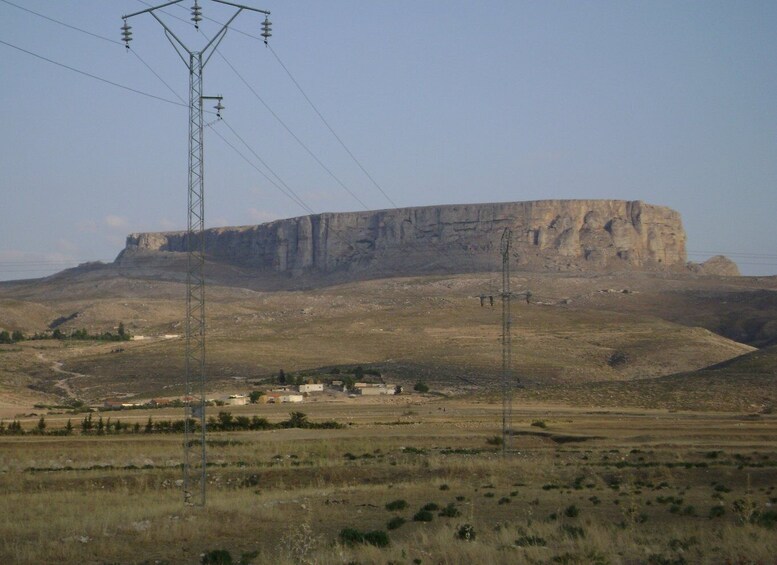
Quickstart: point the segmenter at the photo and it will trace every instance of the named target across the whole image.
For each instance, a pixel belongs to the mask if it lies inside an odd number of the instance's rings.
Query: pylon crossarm
[[[226,34],[229,26],[240,13],[243,9],[239,9],[222,27],[206,45],[201,52],[205,57],[202,64],[203,68],[205,66]],[[210,52],[206,56],[205,54],[210,48]]]
[[[122,16],[122,19],[127,19],[139,15],[146,13],[153,13],[155,10],[164,8],[181,2],[184,0],[174,0],[158,6],[149,8],[130,14]],[[219,1],[215,0],[213,1]]]
[[[213,0],[214,2],[231,6],[255,12],[261,13],[266,15],[270,15],[270,11],[253,8],[249,6],[238,4],[224,0]]]

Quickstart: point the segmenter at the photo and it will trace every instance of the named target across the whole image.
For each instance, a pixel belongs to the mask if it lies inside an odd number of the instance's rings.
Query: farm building
[[[244,395],[230,395],[225,401],[225,405],[235,406],[246,405],[250,402],[248,396]]]
[[[298,394],[287,392],[279,392],[273,391],[267,393],[261,397],[265,403],[294,403],[303,402],[304,398],[303,394]]]
[[[299,385],[299,393],[323,392],[324,388],[324,384],[318,383],[316,384],[303,384]]]
[[[396,394],[396,386],[391,384],[381,385],[368,386],[359,388],[357,389],[358,393],[364,396],[392,395]]]

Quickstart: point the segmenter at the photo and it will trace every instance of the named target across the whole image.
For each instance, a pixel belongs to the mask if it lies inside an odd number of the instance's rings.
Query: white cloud
[[[104,222],[109,228],[114,229],[126,229],[129,224],[127,219],[119,216],[109,214],[104,218]]]

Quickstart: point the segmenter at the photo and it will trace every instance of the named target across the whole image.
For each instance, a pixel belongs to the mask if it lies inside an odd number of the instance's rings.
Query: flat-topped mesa
[[[293,275],[343,275],[347,278],[488,271],[501,269],[499,245],[504,228],[511,228],[513,233],[511,252],[514,268],[537,271],[683,270],[686,265],[685,234],[679,213],[669,208],[636,201],[604,200],[544,200],[525,202],[433,206],[344,213],[325,213],[276,221],[254,226],[206,229],[205,249],[209,259],[264,271]],[[131,234],[117,261],[123,262],[150,252],[186,252],[186,232]]]

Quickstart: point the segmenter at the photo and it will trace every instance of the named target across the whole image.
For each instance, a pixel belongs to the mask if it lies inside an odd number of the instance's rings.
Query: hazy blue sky
[[[591,1],[315,1],[243,0],[253,6],[273,11],[272,48],[337,134],[397,206],[568,198],[638,199],[676,209],[683,215],[691,258],[698,261],[716,253],[729,253],[747,274],[777,274],[777,44],[777,2]],[[187,107],[140,95],[57,66],[6,45],[10,44],[98,77],[176,102],[177,98],[142,62],[153,68],[185,100],[188,90],[187,71],[151,16],[133,18],[133,51],[21,10],[12,3],[118,42],[122,15],[145,8],[139,0],[0,0],[0,219],[0,279],[40,276],[88,260],[112,261],[131,231],[183,229],[186,223]],[[219,133],[263,171],[263,166],[234,135],[229,126],[316,212],[357,210],[365,208],[341,186],[341,182],[370,209],[393,207],[325,127],[273,55],[259,40],[231,31],[205,69],[205,93],[224,95],[225,121],[206,133],[206,225],[245,225],[308,213],[269,182],[215,134]],[[196,49],[203,44],[192,28],[171,16],[188,18],[187,10],[171,6],[163,17]],[[244,12],[234,28],[258,37],[262,18]],[[232,10],[204,0],[204,14],[222,22]],[[287,132],[287,126],[339,181],[331,175]],[[203,30],[212,35],[215,24],[206,21]]]

